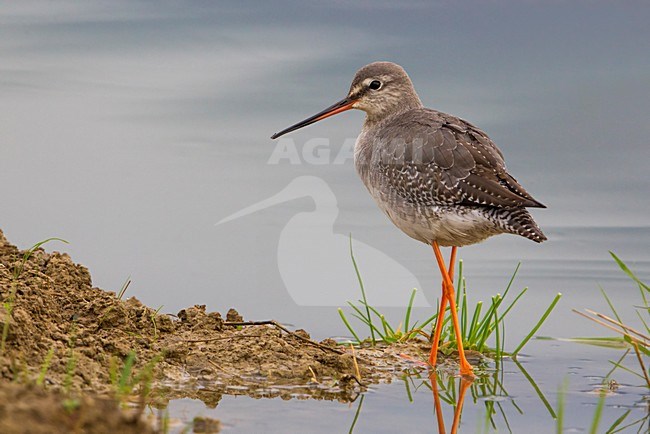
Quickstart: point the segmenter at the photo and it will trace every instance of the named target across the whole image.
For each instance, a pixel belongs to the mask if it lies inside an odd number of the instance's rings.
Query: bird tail
[[[517,208],[512,208],[500,209],[501,213],[503,213],[498,220],[502,223],[502,227],[509,233],[510,233],[522,236],[538,243],[540,243],[547,240],[547,238],[527,210],[521,206]]]

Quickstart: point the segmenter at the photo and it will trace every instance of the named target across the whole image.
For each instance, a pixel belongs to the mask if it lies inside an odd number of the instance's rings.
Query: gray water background
[[[269,135],[343,98],[356,69],[374,60],[391,60],[406,67],[425,105],[466,118],[486,131],[504,152],[510,172],[549,209],[533,213],[550,240],[540,246],[512,236],[499,237],[462,250],[471,301],[485,300],[503,289],[518,261],[524,263],[514,286],[531,288],[518,311],[512,313],[507,333],[513,344],[523,337],[556,292],[564,293],[563,301],[539,334],[560,337],[606,334],[569,311],[571,307],[607,310],[598,288],[608,289],[622,311],[630,315],[639,295],[609,257],[608,250],[614,251],[647,282],[650,271],[649,180],[650,142],[650,7],[644,2],[416,2],[335,2],[330,4],[206,2],[4,2],[0,8],[0,224],[8,239],[24,248],[53,235],[70,241],[69,245],[48,245],[47,250],[62,250],[90,268],[95,286],[117,291],[128,276],[132,281],[128,294],[168,313],[196,303],[221,312],[234,305],[248,319],[276,319],[309,330],[316,338],[347,334],[333,306],[298,306],[286,290],[277,264],[278,242],[283,228],[295,214],[315,211],[315,200],[305,196],[216,227],[218,220],[280,191],[299,175],[321,177],[334,192],[339,211],[332,233],[353,237],[398,261],[419,279],[428,303],[435,305],[440,280],[430,250],[403,235],[379,212],[355,174],[350,159],[343,164],[309,164],[310,155],[299,155],[299,163],[268,164],[277,143]],[[299,154],[313,137],[327,139],[332,158],[358,133],[364,114],[352,111],[291,134]],[[606,363],[609,354],[561,343],[561,351],[533,341],[526,352],[558,369],[544,372],[547,390],[555,391],[573,360]],[[403,308],[386,308],[387,316],[398,319]],[[367,269],[363,274],[381,276],[382,269]],[[420,318],[430,314],[430,307],[414,312]],[[350,299],[358,298],[357,288],[350,288]]]

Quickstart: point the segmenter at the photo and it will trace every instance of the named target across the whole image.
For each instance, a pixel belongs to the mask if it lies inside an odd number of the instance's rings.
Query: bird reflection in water
[[[465,376],[460,376],[459,381],[459,389],[454,408],[454,414],[450,432],[450,434],[454,434],[457,433],[464,402],[466,392],[469,389],[473,382],[472,378]],[[438,377],[435,371],[430,371],[429,378],[433,396],[438,429],[438,434],[446,434],[444,419],[439,391],[438,388]],[[455,385],[455,378],[454,380],[454,387]]]

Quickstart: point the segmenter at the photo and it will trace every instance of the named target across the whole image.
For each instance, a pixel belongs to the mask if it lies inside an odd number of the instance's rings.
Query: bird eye
[[[369,88],[372,90],[379,90],[382,85],[382,83],[381,82],[377,80],[373,80],[369,85]]]

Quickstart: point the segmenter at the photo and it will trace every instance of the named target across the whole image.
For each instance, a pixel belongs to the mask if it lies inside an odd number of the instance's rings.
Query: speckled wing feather
[[[382,126],[380,135],[374,138],[382,146],[373,146],[374,150],[371,164],[378,167],[379,182],[410,202],[420,206],[443,205],[476,205],[508,208],[513,207],[545,207],[537,201],[507,172],[502,154],[486,134],[469,123],[459,118],[429,109],[417,109],[400,114]]]

